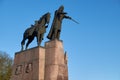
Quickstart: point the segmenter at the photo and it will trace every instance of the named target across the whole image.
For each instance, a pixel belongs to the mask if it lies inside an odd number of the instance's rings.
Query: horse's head
[[[50,13],[49,12],[45,14],[38,20],[38,24],[42,25],[49,24],[50,18]]]
[[[45,17],[45,21],[48,25],[50,21],[50,13],[48,12],[44,15]]]

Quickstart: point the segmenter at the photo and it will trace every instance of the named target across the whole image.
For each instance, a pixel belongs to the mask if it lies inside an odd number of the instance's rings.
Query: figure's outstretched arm
[[[73,19],[69,16],[64,16],[64,18],[69,19]]]

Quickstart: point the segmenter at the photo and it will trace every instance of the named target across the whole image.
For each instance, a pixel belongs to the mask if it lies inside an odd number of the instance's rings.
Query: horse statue
[[[23,35],[23,39],[21,43],[21,50],[23,51],[25,43],[25,40],[28,39],[26,46],[26,50],[28,46],[33,40],[35,36],[37,39],[37,44],[39,47],[43,39],[44,35],[45,31],[46,33],[46,27],[47,29],[50,19],[50,13],[49,12],[45,14],[37,21],[36,20],[34,25],[31,25],[31,27],[25,30],[25,31]]]

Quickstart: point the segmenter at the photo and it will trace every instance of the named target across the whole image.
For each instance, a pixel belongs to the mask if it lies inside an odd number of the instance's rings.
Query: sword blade
[[[71,19],[72,21],[78,24],[80,24],[78,22],[73,19]]]

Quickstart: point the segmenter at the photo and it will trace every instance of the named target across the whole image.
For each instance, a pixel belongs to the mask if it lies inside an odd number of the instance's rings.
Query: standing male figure
[[[47,37],[47,38],[51,40],[56,39],[58,39],[59,41],[61,29],[62,21],[64,18],[69,19],[71,19],[71,17],[65,15],[68,13],[64,12],[64,6],[60,6],[58,10],[55,11],[53,22],[49,33]]]

